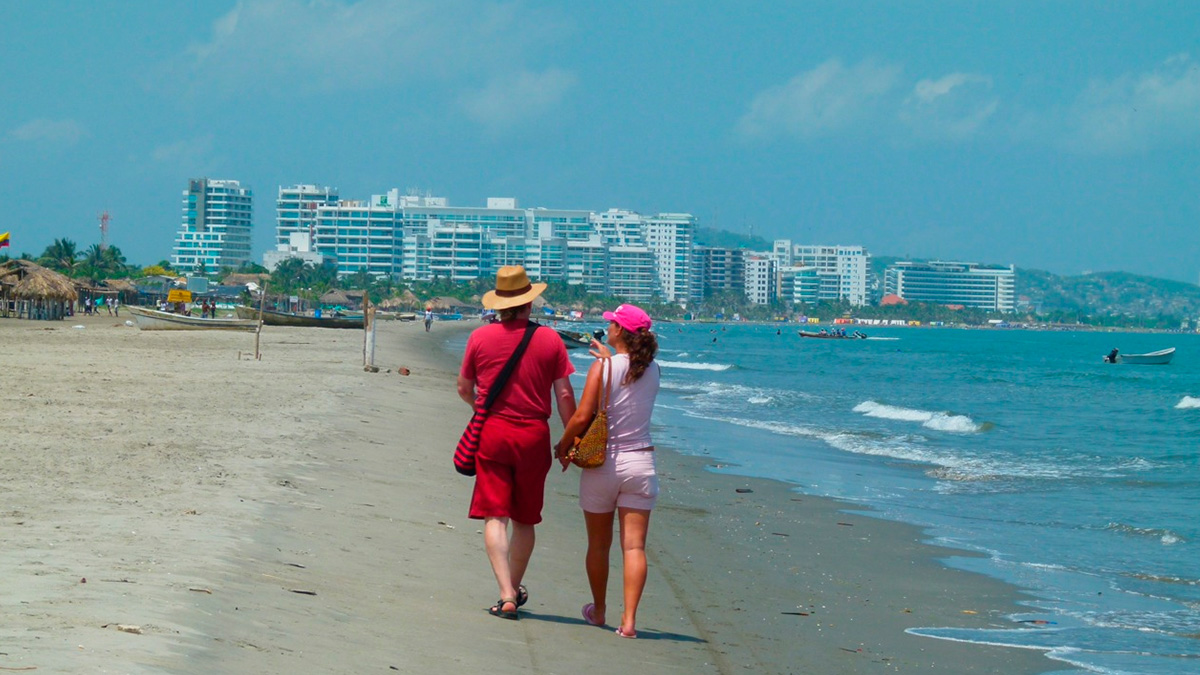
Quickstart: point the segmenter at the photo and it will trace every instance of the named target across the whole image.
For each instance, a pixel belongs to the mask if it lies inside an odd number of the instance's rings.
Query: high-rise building
[[[251,261],[252,205],[252,191],[235,180],[216,180],[200,178],[190,180],[188,187],[183,193],[182,223],[176,237],[171,259],[172,266],[182,271],[196,273],[214,272],[223,267],[236,268]]]
[[[322,206],[336,205],[339,201],[337,188],[307,184],[301,184],[288,187],[279,186],[276,205],[277,209],[276,246],[291,245],[290,234],[302,232],[307,233],[312,241],[315,237],[315,230],[318,208]]]
[[[884,293],[896,295],[906,300],[943,304],[954,304],[1001,312],[1010,312],[1014,311],[1015,281],[1015,270],[1014,266],[987,265],[965,262],[911,262],[903,261],[889,266],[884,272]]]
[[[844,301],[856,306],[866,305],[868,297],[868,276],[870,256],[863,246],[794,245],[791,240],[775,240],[772,253],[781,268],[794,267],[811,267],[816,269],[818,282],[817,301]]]
[[[763,254],[747,254],[744,263],[745,272],[744,284],[746,299],[755,304],[771,304],[778,298],[778,285],[776,276],[777,262],[772,256]]]

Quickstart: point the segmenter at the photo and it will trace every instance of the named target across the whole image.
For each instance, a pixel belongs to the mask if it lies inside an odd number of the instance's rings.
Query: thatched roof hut
[[[264,280],[269,279],[270,275],[261,273],[233,273],[226,276],[221,282],[222,285],[231,286],[237,285],[244,286],[249,283],[253,283],[261,287]]]
[[[347,307],[351,306],[353,302],[346,292],[339,289],[333,289],[323,294],[319,299],[320,303],[324,305],[340,306]]]
[[[68,277],[26,260],[17,259],[0,265],[0,310],[6,314],[15,313],[18,318],[40,319],[44,320],[61,319],[69,314],[71,307],[78,297],[74,284]]]

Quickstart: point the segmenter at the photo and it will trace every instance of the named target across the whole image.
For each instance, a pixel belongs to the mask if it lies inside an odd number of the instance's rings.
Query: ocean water
[[[837,341],[799,338],[796,325],[659,324],[662,390],[655,413],[656,440],[686,453],[710,457],[717,470],[789,481],[802,492],[835,497],[871,507],[877,515],[926,527],[931,541],[985,555],[950,559],[947,564],[1003,579],[1025,590],[1027,610],[1011,617],[1011,628],[987,631],[928,626],[913,632],[933,638],[1046,649],[1052,659],[1100,673],[1176,674],[1200,672],[1200,335],[887,328],[867,330],[872,339]],[[1175,361],[1167,366],[1109,365],[1100,358],[1115,346],[1125,353],[1146,352],[1176,346]],[[591,357],[576,350],[577,367],[584,369]]]

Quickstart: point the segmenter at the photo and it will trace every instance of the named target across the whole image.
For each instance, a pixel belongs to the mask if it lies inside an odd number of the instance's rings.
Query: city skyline
[[[66,237],[84,247],[100,240],[98,215],[111,213],[109,241],[140,265],[169,258],[180,215],[179,188],[193,177],[237,180],[255,192],[253,258],[273,247],[277,187],[299,183],[336,186],[344,198],[361,199],[399,186],[446,197],[454,206],[483,206],[489,197],[513,197],[528,207],[692,213],[702,226],[795,241],[860,244],[876,255],[1011,264],[1063,274],[1119,270],[1195,283],[1200,260],[1200,64],[1200,27],[1185,7],[1138,1],[1103,8],[1090,3],[805,3],[712,3],[702,14],[686,3],[614,3],[579,7],[550,3],[251,0],[206,3],[102,2],[81,4],[51,0],[0,5],[0,54],[28,66],[0,74],[0,173],[10,198],[0,230],[12,232],[11,255],[40,253],[53,238]]]

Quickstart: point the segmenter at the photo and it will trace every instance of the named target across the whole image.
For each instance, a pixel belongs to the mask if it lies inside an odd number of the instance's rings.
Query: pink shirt
[[[629,355],[617,354],[612,357],[612,385],[608,410],[608,452],[621,452],[644,449],[653,445],[650,433],[651,415],[659,388],[660,372],[658,364],[653,361],[638,380],[628,385],[622,383],[629,368]]]
[[[552,389],[554,381],[568,376],[574,371],[561,337],[552,329],[540,327],[535,332],[525,352],[502,392],[493,404],[490,414],[522,419],[548,419],[551,413]],[[515,320],[487,325],[474,330],[468,339],[460,373],[466,379],[475,381],[477,394],[475,404],[477,408],[483,405],[490,387],[521,340],[528,322]]]

